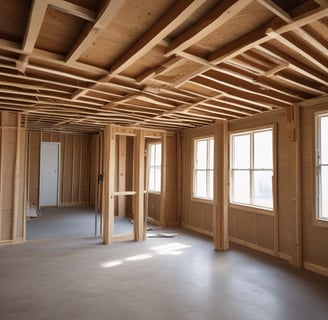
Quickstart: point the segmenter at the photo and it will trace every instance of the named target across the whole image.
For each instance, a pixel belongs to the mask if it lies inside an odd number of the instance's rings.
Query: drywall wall
[[[26,176],[25,172],[26,146],[26,130],[24,126],[25,117],[18,113],[10,112],[0,112],[0,244],[11,242],[23,241],[25,237],[25,198]]]
[[[90,167],[89,146],[90,136],[81,134],[55,133],[46,133],[31,131],[28,134],[29,139],[28,148],[28,156],[29,160],[28,175],[29,179],[28,184],[28,200],[29,206],[39,206],[39,184],[40,162],[40,146],[41,142],[60,142],[60,180],[59,206],[89,206],[89,171]]]
[[[315,113],[324,111],[328,112],[328,98],[327,101],[319,103],[313,103],[313,105],[308,105],[300,109],[301,121],[301,143],[302,181],[302,196],[301,200],[302,208],[302,212],[303,250],[304,265],[306,268],[313,269],[327,275],[328,277],[328,251],[327,247],[328,241],[328,222],[324,223],[320,225],[316,223],[315,218],[315,150]]]

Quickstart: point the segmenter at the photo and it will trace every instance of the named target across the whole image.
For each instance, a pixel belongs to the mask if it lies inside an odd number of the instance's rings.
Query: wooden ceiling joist
[[[61,11],[67,14],[75,16],[88,21],[93,22],[96,20],[97,16],[96,12],[93,11],[84,7],[78,5],[64,0],[44,0],[44,2],[48,1],[48,6],[53,8],[59,11]]]
[[[205,2],[204,0],[180,0],[175,2],[173,6],[167,11],[163,17],[158,20],[155,24],[124,53],[120,57],[118,60],[113,63],[110,69],[110,73],[120,73],[133,63],[135,62],[148,52],[163,39],[168,36],[171,32]]]
[[[79,132],[93,132],[110,123],[147,126],[169,130],[183,130],[213,123],[218,119],[233,120],[280,108],[287,108],[302,101],[327,95],[328,91],[327,32],[327,0],[307,0],[298,5],[289,3],[290,11],[286,12],[277,0],[240,0],[211,2],[204,0],[160,0],[156,2],[141,0],[107,0],[99,1],[99,9],[95,3],[58,0],[31,0],[30,8],[17,7],[16,1],[10,2],[3,9],[10,8],[8,12],[0,12],[0,19],[6,22],[8,13],[16,11],[25,21],[25,29],[17,27],[1,29],[6,24],[0,24],[0,110],[14,110],[26,113],[28,126],[34,130],[52,127],[61,130],[75,130]],[[72,29],[73,38],[62,25],[56,30],[52,29],[62,18]],[[111,44],[110,52],[103,52],[102,40]],[[119,20],[130,15],[131,19],[126,24]],[[122,35],[122,43],[116,39],[111,35]],[[135,9],[142,9],[142,14],[138,19]]]
[[[228,21],[248,5],[254,0],[224,0],[219,2],[219,3],[216,7],[212,9],[191,27],[185,32],[180,35],[176,38],[171,41],[169,47],[167,48],[166,55],[168,56],[172,54],[181,52],[193,45],[221,26]]]
[[[75,44],[66,58],[66,61],[68,64],[78,59],[85,50],[89,48],[92,43],[98,35],[100,31],[104,29],[108,25],[110,24],[115,17],[117,13],[121,8],[124,3],[124,0],[107,0],[105,4],[100,12],[96,18],[93,25],[87,25],[83,31],[80,37]]]

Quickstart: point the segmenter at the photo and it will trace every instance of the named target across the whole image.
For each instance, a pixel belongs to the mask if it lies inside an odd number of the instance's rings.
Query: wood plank
[[[180,35],[176,38],[172,40],[167,49],[166,54],[168,56],[172,54],[181,52],[201,40],[205,37],[210,33],[217,29],[236,15],[254,0],[225,0],[220,2],[216,7],[212,9],[198,21],[186,31]]]
[[[117,169],[118,175],[118,191],[121,192],[125,192],[126,188],[126,155],[127,157],[126,150],[126,136],[119,136],[118,139],[119,139],[118,144],[118,171]],[[126,215],[126,199],[127,198],[122,195],[118,197],[118,216],[123,217],[127,216]],[[114,191],[114,195],[118,195],[115,193]]]
[[[233,88],[224,83],[220,83],[218,79],[215,80],[212,78],[202,75],[203,76],[196,77],[192,80],[189,81],[198,85],[206,87],[221,93],[222,92],[229,95],[234,96],[237,100],[241,100],[264,107],[265,106],[271,109],[277,107],[286,107],[292,105],[292,103],[284,102],[280,101],[276,101],[268,97],[260,95],[256,93],[251,93],[246,91],[242,88]]]
[[[4,173],[4,160],[3,162],[4,156],[4,124],[5,126],[4,119],[6,112],[1,110],[0,115],[0,126],[1,124],[0,131],[0,179],[0,213],[1,211],[0,218],[0,243],[2,239],[2,219],[3,201],[3,193]]]
[[[167,156],[168,158],[167,149],[167,137],[166,133],[163,133],[161,141],[161,145],[162,151],[161,152],[162,157],[161,162],[161,183],[160,204],[160,217],[159,221],[161,226],[166,226],[168,221],[166,217],[167,215],[165,211],[166,207],[166,191],[167,185],[166,187],[167,173]]]
[[[284,10],[275,3],[274,1],[270,0],[255,0],[258,2],[276,15],[284,21],[288,23],[292,21],[292,17]]]
[[[328,15],[328,9],[319,8],[311,11],[311,12],[303,14],[294,19],[293,22],[287,24],[282,26],[281,23],[275,21],[275,20],[258,28],[250,33],[234,41],[222,48],[212,53],[208,56],[208,60],[212,63],[219,63],[236,56],[248,50],[269,40],[267,33],[267,29],[271,28],[276,34],[280,35],[289,31],[293,31],[297,28],[300,28],[309,23],[320,19]],[[272,25],[277,25],[273,29]]]
[[[328,86],[328,79],[327,75],[323,74],[312,68],[300,62],[294,58],[292,56],[288,55],[279,49],[272,45],[268,43],[260,45],[256,48],[271,56],[282,59],[287,62],[288,60],[288,67],[293,70],[303,75],[308,78],[312,79],[327,86]]]
[[[215,155],[219,155],[216,158],[215,164],[217,175],[216,183],[214,187],[215,195],[213,210],[214,210],[214,237],[215,249],[219,251],[227,250],[229,247],[228,220],[228,210],[229,188],[229,164],[228,160],[229,150],[229,146],[228,121],[217,121],[215,139]]]
[[[25,52],[31,53],[32,52],[34,47],[41,28],[42,23],[47,9],[48,4],[48,0],[33,0],[27,27],[22,46],[22,50]]]
[[[90,47],[92,43],[98,35],[100,31],[109,25],[115,17],[117,13],[121,8],[125,2],[124,0],[107,0],[98,15],[94,24],[92,25],[87,25],[84,29],[79,38],[72,48],[68,55],[67,55],[65,61],[69,64],[76,60],[82,55],[84,51]]]
[[[327,59],[321,58],[317,56],[314,52],[309,52],[304,49],[300,45],[296,44],[293,40],[287,38],[287,36],[284,37],[282,36],[272,29],[268,29],[267,31],[267,35],[268,35],[273,39],[277,40],[282,44],[293,50],[321,69],[326,73],[328,72],[328,66]]]
[[[110,69],[110,73],[120,73],[151,50],[156,45],[173,31],[179,24],[186,19],[206,1],[202,0],[194,1],[186,0],[180,0],[175,2],[173,6],[167,11],[165,15],[161,18],[140,38],[124,53],[121,56],[118,60],[114,62]]]
[[[12,215],[11,236],[11,240],[16,240],[17,238],[17,229],[18,219],[19,201],[21,201],[20,196],[21,196],[19,188],[22,183],[25,181],[21,181],[20,176],[20,168],[21,146],[21,114],[19,113],[17,114],[16,141],[15,164],[14,171],[14,175],[13,179],[14,179],[12,194],[13,194],[13,210]]]
[[[93,11],[84,7],[78,5],[64,0],[47,0],[48,2],[49,7],[51,7],[57,10],[65,13],[71,15],[81,18],[88,21],[93,22],[95,21],[97,16],[96,12]]]

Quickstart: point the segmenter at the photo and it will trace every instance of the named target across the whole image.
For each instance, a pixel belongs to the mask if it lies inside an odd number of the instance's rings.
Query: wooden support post
[[[177,186],[177,203],[176,201],[177,207],[177,219],[179,223],[179,225],[181,225],[182,217],[181,215],[183,211],[183,206],[182,195],[183,197],[182,191],[183,187],[182,186],[183,179],[182,178],[182,139],[183,137],[181,132],[178,132],[177,135],[177,151],[176,149],[177,155],[177,174],[176,178]]]
[[[76,137],[77,136],[73,135],[72,158],[72,165],[71,176],[72,174],[71,183],[71,197],[69,201],[72,203],[74,200],[74,185],[75,173],[76,167],[75,169],[75,164],[76,142]]]
[[[120,135],[118,141],[118,191],[125,191],[126,189],[126,136],[125,136]],[[123,218],[126,214],[126,197],[124,196],[118,196],[118,216]]]
[[[136,139],[136,145],[134,157],[135,157],[135,163],[136,163],[134,175],[135,175],[135,188],[136,192],[135,199],[135,205],[134,226],[135,240],[140,241],[145,240],[145,231],[144,210],[144,157],[145,139],[143,131],[138,131]]]
[[[215,148],[214,155],[215,153],[214,188],[214,237],[215,249],[221,251],[229,249],[228,221],[228,196],[229,190],[228,179],[229,175],[228,158],[228,154],[229,150],[228,145],[228,125],[227,121],[218,121],[217,124],[215,138]]]
[[[20,133],[21,113],[17,114],[16,144],[15,163],[14,174],[13,195],[13,206],[11,236],[11,240],[16,240],[17,236],[17,224],[18,214],[20,190],[19,189],[22,182],[21,180],[20,182],[20,159],[21,149],[20,151],[21,145],[21,131]]]
[[[295,124],[294,149],[295,164],[294,168],[295,172],[295,180],[294,184],[295,188],[295,222],[294,224],[295,228],[294,245],[294,249],[292,253],[292,259],[291,263],[295,266],[300,268],[303,266],[302,247],[302,227],[301,223],[302,219],[301,206],[301,153],[300,128],[300,115],[298,106],[294,106],[294,120]]]
[[[106,126],[104,134],[104,168],[103,191],[103,243],[108,244],[112,242],[113,238],[114,214],[114,190],[115,158],[115,135],[113,131],[113,125],[108,125],[110,126]]]
[[[162,150],[161,177],[161,187],[160,208],[160,225],[165,226],[167,225],[166,217],[165,212],[166,191],[166,175],[167,155],[167,140],[166,133],[162,133]]]
[[[3,212],[2,214],[3,207],[3,203],[2,199],[3,195],[3,182],[4,178],[3,169],[3,163],[4,143],[4,123],[3,118],[5,114],[5,112],[1,112],[0,114],[1,118],[1,124],[0,122],[1,127],[1,131],[0,148],[0,242],[2,239],[2,220]]]

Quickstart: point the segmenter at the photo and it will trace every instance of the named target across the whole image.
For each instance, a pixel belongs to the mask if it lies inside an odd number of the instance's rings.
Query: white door
[[[41,142],[40,161],[40,185],[39,206],[58,206],[58,183],[59,161],[59,150],[60,143],[46,142]]]

